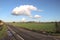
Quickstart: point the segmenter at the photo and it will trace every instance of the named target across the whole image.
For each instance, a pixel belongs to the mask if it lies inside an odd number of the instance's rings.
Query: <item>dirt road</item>
[[[60,39],[53,37],[49,35],[44,35],[39,33],[33,32],[22,28],[11,26],[13,25],[8,25],[8,29],[12,31],[15,36],[15,39],[17,37],[20,37],[20,39],[18,38],[16,39],[18,40],[60,40]],[[17,35],[18,35],[19,36],[17,36]]]

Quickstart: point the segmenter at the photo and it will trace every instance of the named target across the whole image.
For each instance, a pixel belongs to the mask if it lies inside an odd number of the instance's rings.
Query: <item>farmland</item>
[[[26,28],[30,30],[34,30],[41,31],[53,32],[57,32],[56,31],[55,23],[12,23],[12,25],[19,27]],[[60,26],[60,25],[59,24],[59,26]]]
[[[23,37],[25,38],[26,36],[28,36],[27,34],[32,35],[29,33],[29,30],[30,32],[33,33],[34,37],[35,37],[34,33],[40,32],[38,34],[41,34],[42,33],[42,34],[47,34],[48,35],[48,34],[53,34],[55,38],[56,37],[56,38],[60,38],[60,33],[55,34],[56,33],[56,23],[55,22],[41,22],[40,24],[39,22],[12,22],[11,23],[10,22],[5,24],[7,24],[2,26],[2,30],[0,31],[0,39],[4,39],[4,37],[7,37],[7,39],[10,39],[8,34],[8,38],[7,35],[8,33],[7,33],[8,32],[7,29],[9,29],[10,32],[12,28],[12,33],[14,31],[16,33],[17,33],[16,35],[14,34],[15,36],[14,37],[16,37],[17,36],[17,34],[22,34],[23,33],[24,35],[26,35],[25,37],[21,35]],[[58,25],[60,27],[59,22]],[[15,39],[15,38],[13,38],[13,36],[11,38]],[[32,37],[29,37],[29,39]],[[35,31],[33,32],[33,31]],[[46,32],[44,33],[44,32]],[[26,33],[28,33],[26,34]],[[10,28],[10,29],[9,29]],[[18,37],[17,37],[18,38]],[[34,39],[35,39],[35,38]]]

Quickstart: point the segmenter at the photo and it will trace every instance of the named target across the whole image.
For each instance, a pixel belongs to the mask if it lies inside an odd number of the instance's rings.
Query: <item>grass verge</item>
[[[7,29],[6,25],[1,26],[3,27],[1,31],[0,32],[0,39],[4,38],[5,35],[6,37],[6,33]]]

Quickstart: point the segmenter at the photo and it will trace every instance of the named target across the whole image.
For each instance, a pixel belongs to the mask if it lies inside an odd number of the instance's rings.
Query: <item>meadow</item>
[[[45,23],[10,23],[13,25],[17,27],[20,27],[25,28],[31,30],[41,31],[52,32],[56,32],[56,27],[55,23],[47,22]],[[59,26],[60,26],[60,25],[59,24]]]

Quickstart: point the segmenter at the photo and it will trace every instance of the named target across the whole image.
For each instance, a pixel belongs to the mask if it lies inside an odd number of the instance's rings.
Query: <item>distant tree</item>
[[[60,24],[60,21],[59,22]]]
[[[0,21],[0,25],[1,27],[4,23],[1,19]]]
[[[14,20],[13,23],[15,23]]]
[[[3,20],[0,20],[0,24],[2,21]]]
[[[2,30],[4,23],[1,19],[0,22],[0,32]]]

